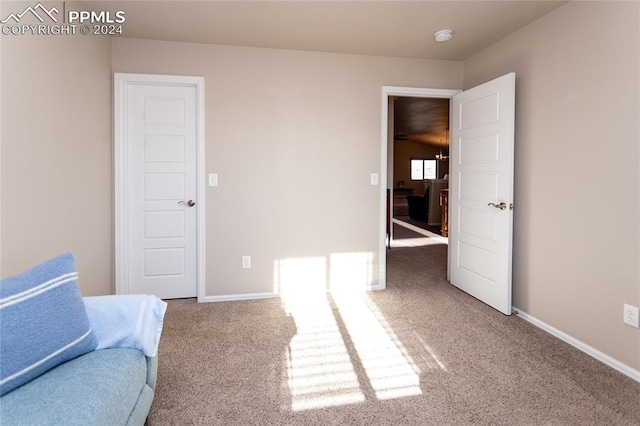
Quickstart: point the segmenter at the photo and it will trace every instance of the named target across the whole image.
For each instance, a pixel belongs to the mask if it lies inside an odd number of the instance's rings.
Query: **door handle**
[[[188,200],[187,202],[181,200],[181,201],[178,202],[178,204],[185,205],[189,207],[193,207],[195,204],[196,203],[192,200]]]
[[[489,207],[493,207],[502,210],[506,210],[507,206],[505,202],[502,202],[498,204],[492,203],[488,203],[488,205]]]

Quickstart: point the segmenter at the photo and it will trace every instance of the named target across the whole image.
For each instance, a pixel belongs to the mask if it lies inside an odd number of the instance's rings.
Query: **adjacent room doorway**
[[[386,285],[386,218],[393,213],[387,210],[392,207],[386,201],[386,191],[393,188],[393,133],[389,127],[390,98],[396,96],[451,99],[451,114],[449,211],[448,278],[452,284],[507,315],[511,315],[511,278],[513,207],[513,172],[515,89],[515,74],[512,73],[464,92],[454,90],[390,87],[384,86],[382,92],[382,138],[381,161],[382,181],[387,185],[382,187],[381,220],[381,233],[380,267],[383,289]]]

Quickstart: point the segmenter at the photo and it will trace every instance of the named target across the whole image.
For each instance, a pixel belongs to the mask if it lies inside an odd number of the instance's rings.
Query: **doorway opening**
[[[391,96],[390,106],[393,110],[387,126],[392,127],[393,141],[393,170],[391,194],[391,216],[393,220],[392,245],[405,246],[402,241],[407,238],[405,230],[423,235],[425,239],[439,236],[446,237],[447,233],[446,220],[443,220],[442,199],[448,188],[449,160],[449,99],[400,96]]]
[[[393,140],[395,136],[391,122],[395,110],[391,107],[396,97],[448,98],[452,105],[450,109],[451,147],[451,193],[448,198],[450,210],[448,235],[452,239],[448,245],[447,280],[457,287],[506,315],[511,315],[513,211],[513,168],[515,108],[515,73],[510,73],[462,92],[446,90],[383,87],[382,106],[382,170],[386,185],[382,194],[389,194],[393,184]],[[381,231],[385,244],[390,233],[391,204],[388,195],[381,198],[381,222],[386,225],[387,232]],[[381,265],[381,287],[386,289],[386,252],[382,249],[380,259],[385,265]]]
[[[381,235],[385,236],[381,251],[381,266],[382,288],[386,288],[386,247],[416,245],[427,242],[436,243],[446,242],[446,237],[442,236],[442,214],[440,204],[440,190],[447,188],[449,155],[449,128],[450,116],[449,105],[452,97],[461,91],[455,90],[430,89],[384,86],[382,96],[382,181],[386,185],[381,189],[390,196],[384,196],[381,210],[383,221]]]

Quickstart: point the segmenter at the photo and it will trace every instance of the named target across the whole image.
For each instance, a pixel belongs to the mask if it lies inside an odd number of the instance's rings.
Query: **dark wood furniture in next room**
[[[441,221],[441,235],[447,238],[448,234],[448,189],[441,189],[440,192],[440,202],[442,218]]]

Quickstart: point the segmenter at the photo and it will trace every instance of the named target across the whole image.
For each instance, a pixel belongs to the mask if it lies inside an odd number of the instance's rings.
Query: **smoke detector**
[[[449,29],[438,30],[434,35],[436,43],[437,42],[445,42],[451,40],[453,36],[453,30]]]

